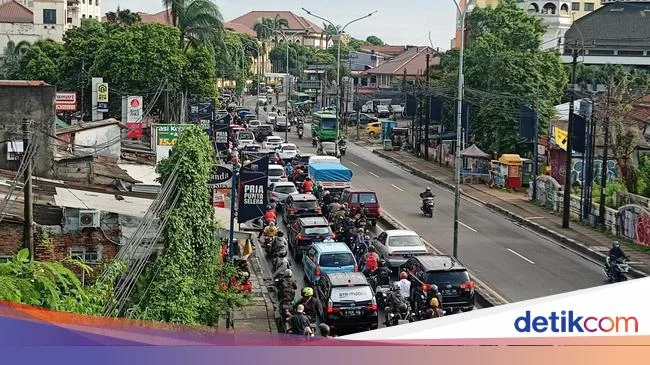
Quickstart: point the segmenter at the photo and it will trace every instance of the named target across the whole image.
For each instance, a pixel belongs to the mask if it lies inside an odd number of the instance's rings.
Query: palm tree
[[[170,13],[172,25],[180,30],[180,47],[185,51],[189,45],[197,46],[201,44],[221,42],[224,33],[223,22],[223,18],[219,9],[216,4],[209,0],[162,0],[163,4]]]
[[[334,26],[330,24],[324,23],[323,22],[324,29],[324,33],[321,35],[321,41],[323,34],[326,38],[326,49],[327,47],[328,49],[330,40],[335,36],[339,34],[341,27],[340,25]]]
[[[110,12],[106,13],[107,23],[112,24],[119,26],[130,26],[140,22],[141,18],[139,14],[131,12],[129,9],[121,10],[119,6],[115,12]]]
[[[2,63],[0,66],[0,73],[5,77],[9,75],[11,71],[18,63],[27,52],[32,44],[26,41],[21,41],[17,43],[13,41],[9,41],[6,46],[2,55]]]

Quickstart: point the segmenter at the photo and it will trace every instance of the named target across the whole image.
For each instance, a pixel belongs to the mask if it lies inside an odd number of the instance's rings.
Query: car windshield
[[[281,141],[283,140],[279,139],[271,138],[273,139],[269,139],[268,138],[267,143],[278,144],[276,143],[281,143]]]
[[[278,177],[276,176],[281,176],[284,174],[284,170],[282,169],[269,169],[268,172],[269,176]]]
[[[294,203],[294,207],[297,209],[315,209],[317,206],[317,202],[315,201],[295,201]]]
[[[282,150],[285,151],[294,151],[296,150],[296,146],[288,145],[290,146],[286,146],[282,147]]]
[[[439,285],[448,284],[457,284],[466,282],[470,280],[469,276],[467,271],[436,271],[427,273],[425,279],[426,283]]]
[[[304,228],[304,234],[307,235],[324,235],[332,233],[330,227],[326,226],[324,227],[308,227]]]
[[[336,119],[322,119],[321,122],[321,128],[326,129],[335,129],[336,127]]]
[[[423,246],[422,242],[418,236],[408,235],[410,236],[398,236],[390,237],[388,244],[388,246],[393,247],[406,247]]]
[[[330,142],[323,142],[321,145],[323,150],[335,150],[335,144]]]
[[[277,117],[277,113],[271,112],[267,114],[269,118],[270,117]]]
[[[289,194],[297,192],[297,190],[295,186],[292,186],[289,185],[285,186],[276,186],[274,190],[275,192],[283,194]]]
[[[248,145],[244,147],[244,151],[252,152],[256,152],[260,150],[262,148],[258,145]]]
[[[373,298],[373,294],[371,288],[368,286],[356,286],[352,287],[336,287],[332,288],[330,299],[335,303],[358,302],[362,302],[371,301]]]
[[[253,126],[254,125],[260,125],[261,123],[261,122],[257,120],[253,120],[249,122],[249,125]]]
[[[359,196],[359,203],[368,204],[376,204],[377,202],[376,195],[373,193],[360,193]]]
[[[271,127],[266,125],[260,125],[258,128],[259,131],[270,131],[271,129]]]
[[[320,257],[319,264],[324,267],[332,267],[351,266],[356,265],[352,254],[348,252],[341,252],[339,253],[323,253]]]
[[[249,140],[254,139],[254,137],[252,133],[250,132],[240,132],[238,135],[238,139],[241,140]]]

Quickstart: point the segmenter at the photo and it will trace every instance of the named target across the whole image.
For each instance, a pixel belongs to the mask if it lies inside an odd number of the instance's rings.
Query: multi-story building
[[[261,18],[276,18],[286,20],[289,26],[281,30],[286,36],[287,42],[298,43],[310,47],[321,49],[327,48],[327,41],[322,28],[303,17],[301,17],[289,11],[252,11],[230,21],[226,24],[234,28],[236,27],[248,29],[254,33],[254,26]],[[284,42],[283,38],[279,35],[278,42]]]
[[[63,36],[66,30],[74,26],[79,26],[84,18],[100,19],[100,5],[99,0],[0,0],[0,52],[3,52],[10,41],[16,44],[25,41],[31,43],[41,40],[47,39],[59,42],[63,41]]]

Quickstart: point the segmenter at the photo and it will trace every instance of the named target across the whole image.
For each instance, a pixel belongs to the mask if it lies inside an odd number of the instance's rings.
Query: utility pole
[[[357,142],[360,138],[360,128],[359,130],[360,120],[361,108],[359,94],[360,80],[361,79],[357,78],[356,91],[357,112],[356,132],[357,140]]]
[[[600,192],[599,215],[599,225],[604,226],[605,222],[606,202],[605,203],[606,195],[606,189],[608,174],[608,154],[609,134],[610,111],[611,107],[610,102],[610,90],[608,86],[607,90],[606,101],[606,113],[604,123],[604,133],[605,135],[602,162],[601,171]]]
[[[169,92],[167,83],[166,81],[165,88],[165,93],[164,112],[164,117],[165,123],[170,123],[170,111]]]
[[[30,259],[33,260],[34,256],[33,227],[33,217],[32,194],[32,163],[29,148],[31,133],[30,129],[31,125],[31,120],[23,119],[22,125],[23,139],[23,150],[26,167],[24,175],[24,247],[29,250]]]
[[[567,138],[566,162],[565,171],[565,177],[563,207],[563,213],[562,228],[569,228],[570,216],[571,183],[571,175],[570,171],[572,163],[572,141],[574,114],[575,92],[577,62],[578,56],[577,41],[572,53],[572,75],[571,79],[572,89],[570,93],[570,99],[568,123]]]
[[[85,82],[85,60],[82,60],[81,76],[80,83],[80,88],[81,92],[80,99],[80,105],[79,109],[80,113],[80,121],[83,122],[84,114],[84,106]]]
[[[532,186],[532,200],[535,201],[537,200],[537,180],[539,168],[539,150],[538,146],[539,136],[539,118],[538,114],[539,104],[539,95],[536,91],[536,98],[534,114],[534,126],[533,149],[533,163]]]
[[[430,58],[430,54],[427,49],[426,60],[425,80],[426,90],[426,102],[425,109],[426,107],[425,113],[426,117],[425,126],[425,143],[424,158],[427,162],[429,159],[429,147],[430,143],[429,138],[429,128],[431,115],[430,112],[430,106],[431,108],[430,101],[431,96],[429,93],[429,88],[430,82],[429,78]]]

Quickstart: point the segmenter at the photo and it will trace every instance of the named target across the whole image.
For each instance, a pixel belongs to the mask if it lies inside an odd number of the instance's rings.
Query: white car
[[[428,251],[420,236],[416,232],[408,230],[385,230],[372,242],[382,259],[386,260],[388,266],[392,268],[398,268],[405,263],[411,256],[427,254]]]
[[[268,113],[267,114],[267,123],[270,124],[274,125],[275,123],[275,121],[278,115],[276,112],[270,112]]]
[[[239,131],[237,134],[237,141],[239,146],[244,146],[255,143],[255,137],[252,131]]]
[[[281,137],[273,136],[267,136],[265,140],[262,145],[264,149],[272,151],[276,149],[278,146],[284,142]]]
[[[262,124],[259,120],[252,120],[248,122],[248,125],[251,130],[254,131],[256,130],[258,126]]]
[[[377,105],[377,109],[376,116],[379,118],[385,118],[390,117],[391,112],[390,111],[389,107],[386,105]]]
[[[287,180],[283,166],[275,164],[270,164],[268,167],[268,186],[269,186],[275,183],[282,182],[286,182]]]
[[[297,147],[295,144],[291,143],[282,143],[278,148],[278,153],[279,157],[283,160],[290,160],[294,158],[299,152]]]
[[[390,105],[390,111],[393,113],[397,115],[402,115],[404,109],[401,105],[397,104],[395,105]]]

